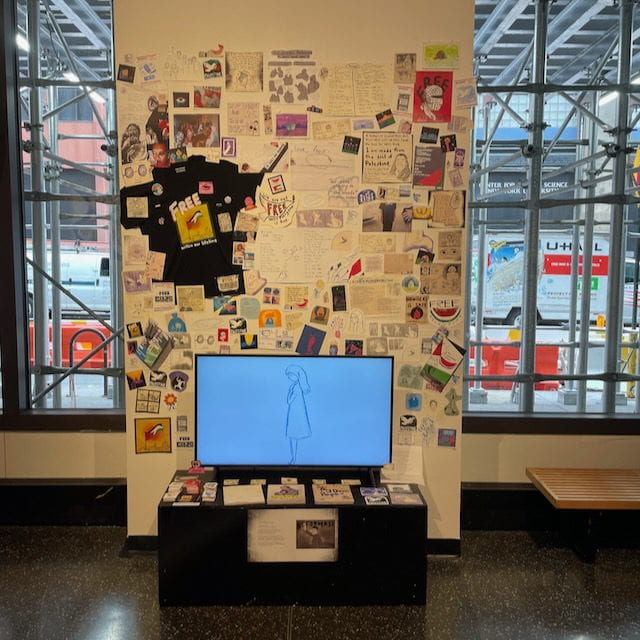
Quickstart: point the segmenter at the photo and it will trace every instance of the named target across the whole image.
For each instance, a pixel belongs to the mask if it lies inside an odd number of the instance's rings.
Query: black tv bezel
[[[283,358],[326,359],[339,360],[345,358],[350,360],[356,358],[362,360],[368,359],[375,360],[389,360],[391,367],[390,374],[391,382],[389,391],[390,399],[390,405],[388,451],[388,463],[392,461],[393,442],[394,388],[394,356],[390,355],[380,356],[362,356],[326,355],[304,356],[292,353],[267,354],[263,353],[253,354],[241,354],[195,353],[194,358],[194,451],[196,457],[203,465],[216,467],[218,469],[236,470],[240,472],[262,471],[267,473],[285,469],[289,471],[299,470],[303,472],[324,472],[364,469],[380,469],[383,465],[376,464],[372,465],[361,464],[345,465],[299,465],[276,464],[268,465],[251,463],[241,464],[220,464],[200,459],[198,453],[198,368],[200,360],[221,357],[230,358]]]

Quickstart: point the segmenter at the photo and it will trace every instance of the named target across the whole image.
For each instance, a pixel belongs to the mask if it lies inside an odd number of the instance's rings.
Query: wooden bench
[[[593,524],[601,510],[640,510],[640,469],[583,469],[561,468],[526,468],[526,475],[536,487],[556,509],[583,510],[587,511],[586,529],[578,545],[573,545],[576,551],[584,560],[593,561],[597,552],[597,527]]]

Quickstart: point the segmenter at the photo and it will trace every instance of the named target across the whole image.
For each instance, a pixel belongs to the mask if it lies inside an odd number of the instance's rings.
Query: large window
[[[519,412],[639,414],[640,396],[637,391],[639,318],[638,273],[640,219],[631,166],[637,143],[638,102],[631,93],[639,69],[633,44],[638,22],[631,2],[621,1],[618,6],[572,2],[549,3],[541,0],[502,12],[502,3],[485,2],[478,6],[476,47],[479,90],[471,194],[469,250],[473,258],[468,280],[469,350],[465,404],[467,412]]]

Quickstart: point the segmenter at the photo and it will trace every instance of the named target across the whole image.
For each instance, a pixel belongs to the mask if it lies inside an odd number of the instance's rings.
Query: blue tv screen
[[[196,456],[203,464],[221,466],[346,466],[379,467],[391,461],[391,448],[393,357],[355,357],[254,355],[196,355],[195,405],[196,417]]]

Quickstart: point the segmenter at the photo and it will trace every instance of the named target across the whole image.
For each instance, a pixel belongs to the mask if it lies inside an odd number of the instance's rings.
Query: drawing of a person
[[[401,152],[396,155],[393,161],[391,167],[391,172],[394,176],[400,180],[406,180],[411,175],[411,171],[408,158],[406,154]]]
[[[435,120],[437,115],[433,112],[438,112],[442,107],[444,103],[444,93],[441,86],[430,84],[430,79],[426,76],[423,81],[423,87],[419,89],[418,94],[422,100],[421,109],[429,120]]]
[[[286,435],[289,440],[291,458],[288,464],[296,464],[298,445],[299,440],[308,438],[312,435],[311,426],[309,420],[305,397],[311,391],[305,370],[300,365],[289,365],[285,370],[286,375],[292,383],[288,390],[287,401],[288,406],[286,424]]]

